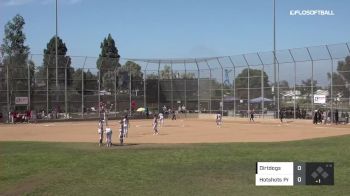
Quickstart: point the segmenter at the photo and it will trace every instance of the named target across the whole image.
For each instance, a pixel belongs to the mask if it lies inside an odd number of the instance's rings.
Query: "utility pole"
[[[275,15],[275,0],[273,0],[273,64],[274,76],[273,93],[273,98],[275,107],[276,109],[276,96],[275,92],[276,92],[275,88],[277,87],[276,80],[276,34],[275,36],[276,31],[276,27],[275,22],[276,24]],[[279,118],[279,111],[277,111],[277,118]]]
[[[58,8],[57,10],[58,6],[58,0],[56,0],[56,27],[55,42],[55,56],[56,72],[56,90],[58,90]]]

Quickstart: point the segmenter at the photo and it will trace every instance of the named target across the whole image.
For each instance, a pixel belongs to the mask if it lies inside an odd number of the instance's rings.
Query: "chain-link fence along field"
[[[105,111],[110,117],[127,114],[137,117],[145,117],[146,113],[150,114],[162,112],[168,114],[175,112],[186,115],[195,116],[199,114],[211,114],[220,113],[224,116],[241,117],[247,117],[249,113],[254,112],[257,118],[277,118],[282,114],[285,118],[300,119],[312,118],[315,110],[322,110],[331,122],[337,112],[341,121],[347,122],[350,105],[350,70],[349,43],[283,50],[272,52],[262,52],[240,55],[205,58],[181,59],[135,59],[70,56],[41,55],[30,54],[27,61],[9,56],[1,56],[0,79],[0,106],[3,121],[21,121],[26,113],[33,113],[37,119],[78,119],[97,118]],[[14,114],[15,120],[9,117]]]

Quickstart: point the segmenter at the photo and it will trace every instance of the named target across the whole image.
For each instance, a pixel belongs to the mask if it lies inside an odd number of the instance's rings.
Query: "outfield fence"
[[[282,115],[287,118],[311,118],[315,110],[324,110],[332,119],[337,112],[340,118],[346,118],[350,109],[350,56],[349,43],[281,50],[275,52],[261,52],[239,55],[204,58],[164,59],[103,58],[80,56],[61,56],[36,54],[7,56],[2,54],[0,61],[0,110],[3,120],[7,121],[9,112],[15,112],[34,111],[39,119],[75,119],[96,118],[100,116],[103,109],[111,116],[128,114],[141,117],[145,115],[147,110],[151,113],[157,113],[163,111],[169,112],[176,111],[181,117],[220,113],[225,116],[248,117],[252,110],[258,118],[277,118]]]

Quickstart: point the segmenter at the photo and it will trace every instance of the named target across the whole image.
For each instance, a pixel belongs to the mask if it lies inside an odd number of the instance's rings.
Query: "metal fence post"
[[[211,104],[212,106],[211,102],[212,104],[212,71],[210,66],[207,60],[205,60],[205,61],[207,65],[209,70],[209,75],[210,73],[209,78],[209,111],[210,115],[212,113],[212,109]]]
[[[223,116],[224,108],[224,81],[223,77],[224,77],[223,71],[223,67],[219,59],[220,58],[216,58],[221,68],[221,102],[220,106],[221,110],[221,116]]]
[[[247,89],[248,89],[247,108],[247,115],[249,115],[250,109],[250,66],[244,54],[243,57],[247,65],[248,69],[248,76],[247,80],[248,79],[247,83],[248,87]]]
[[[147,99],[146,95],[147,97],[147,92],[146,87],[147,87],[146,83],[147,79],[147,70],[149,62],[148,61],[144,70],[144,78],[143,76],[144,81],[143,86],[144,84],[144,107],[146,111],[147,105]]]
[[[306,49],[309,55],[311,62],[312,69],[311,72],[312,73],[311,78],[311,95],[312,113],[314,110],[314,61],[308,47],[306,47]]]
[[[158,63],[158,79],[157,77],[158,81],[157,85],[158,84],[157,88],[158,88],[157,92],[159,93],[157,94],[158,96],[157,102],[159,103],[157,103],[158,107],[157,105],[158,109],[158,113],[160,110],[160,60]]]
[[[81,84],[82,88],[81,90],[82,94],[81,92],[82,96],[81,95],[82,102],[81,106],[82,112],[82,118],[84,118],[84,73],[85,75],[84,71],[85,65],[87,58],[86,56],[85,58],[82,70],[82,79],[81,77],[82,82]]]
[[[7,114],[8,116],[8,122],[10,122],[10,115],[9,115],[11,111],[10,100],[10,93],[9,78],[9,63],[6,63],[6,73],[7,83],[6,81],[7,85],[6,83],[7,88],[6,86],[7,90],[7,108],[8,112],[7,110],[8,114]],[[10,58],[10,64],[11,62],[11,56]]]
[[[100,120],[101,118],[101,102],[100,93],[101,89],[100,91],[101,85],[101,78],[102,80],[101,75],[102,62],[101,65],[99,69],[98,70],[98,116]]]
[[[228,56],[229,59],[233,67],[234,76],[233,81],[233,93],[234,109],[234,117],[236,117],[236,73],[235,66],[231,57],[232,56]]]
[[[171,81],[171,105],[172,109],[174,105],[173,104],[173,65],[172,60],[170,64],[171,64],[171,79],[170,77]]]
[[[331,82],[330,80],[331,84],[330,83],[331,87],[331,123],[335,122],[334,121],[334,118],[333,113],[334,115],[333,106],[333,69],[334,65],[333,58],[327,45],[325,45],[326,48],[329,54],[331,61]]]
[[[185,103],[185,107],[187,108],[187,74],[186,61],[184,61],[185,74],[184,81],[184,89],[185,95],[184,93],[185,98],[184,96],[185,101],[184,99]]]
[[[68,83],[67,79],[68,63],[69,62],[68,60],[65,66],[65,118],[69,117],[68,116],[68,101],[67,86],[67,81]]]
[[[349,94],[348,101],[350,107],[350,85],[348,81],[347,85],[348,83],[348,88]],[[348,43],[346,43],[346,46],[349,53],[350,53],[350,49]]]
[[[31,83],[30,79],[31,81],[30,72],[30,64],[32,59],[32,55],[31,54],[30,60],[27,64],[27,70],[28,68],[27,72],[28,70],[27,75],[27,81],[28,89],[27,87],[28,91],[28,103],[27,110],[30,111],[31,111]]]
[[[46,75],[46,82],[47,80],[46,87],[46,112],[48,115],[49,109],[49,64],[51,63],[49,63],[47,64]],[[50,62],[51,54],[49,57],[49,62]]]
[[[274,55],[275,61],[277,64],[277,118],[280,118],[280,113],[279,115],[280,109],[280,89],[279,85],[280,87],[279,72],[280,64],[276,56],[276,54],[274,51]]]
[[[198,115],[200,112],[200,90],[199,92],[200,88],[200,80],[199,82],[200,76],[200,71],[197,60],[195,58],[195,62],[197,67],[198,74],[197,83],[197,97],[198,101],[197,99]]]
[[[131,67],[129,64],[129,116],[133,115],[132,114],[132,105],[131,107],[132,101],[132,78]]]
[[[147,106],[146,103],[147,105],[147,101],[146,92],[147,94],[146,87],[146,79],[147,75],[146,77],[147,72],[148,71],[144,70],[144,74],[143,78],[144,82],[143,84],[144,88],[144,107],[146,111]]]
[[[257,55],[260,61],[262,66],[261,75],[261,94],[262,100],[261,104],[262,112],[262,116],[264,119],[265,114],[264,116],[264,98],[265,100],[264,95],[264,70],[265,66],[258,52]]]
[[[117,117],[117,81],[118,83],[117,78],[117,66],[114,70],[114,105],[115,117]]]
[[[294,117],[295,120],[296,118],[296,62],[294,56],[293,57],[292,53],[290,49],[288,50],[292,58],[294,65],[294,83],[293,87],[294,95],[294,102],[293,104],[294,114],[293,118]]]

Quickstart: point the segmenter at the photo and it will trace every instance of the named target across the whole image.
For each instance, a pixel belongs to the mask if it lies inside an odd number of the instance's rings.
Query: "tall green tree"
[[[67,54],[67,49],[66,45],[60,37],[57,37],[57,55],[58,53],[57,62],[58,60],[57,69],[58,89],[63,90],[65,86],[65,79],[66,69],[67,71],[67,85],[71,87],[72,80],[72,76],[74,72],[74,70],[71,66],[71,59]],[[44,71],[44,75],[45,77],[48,71],[49,87],[51,89],[56,89],[56,38],[54,35],[49,41],[44,51],[43,67],[42,71]]]
[[[102,88],[106,90],[111,89],[115,84],[114,83],[116,82],[115,78],[115,74],[118,73],[118,70],[121,66],[119,62],[120,56],[114,40],[110,34],[109,34],[103,41],[100,46],[101,50],[101,52],[97,61],[97,67],[100,71],[100,79]]]
[[[348,56],[343,60],[345,61],[338,61],[337,69],[336,72],[333,72],[333,96],[337,96],[337,95],[342,97],[349,98],[350,94],[350,56]],[[327,75],[330,80],[331,78],[331,73],[328,73]]]
[[[281,80],[279,83],[279,88],[283,89],[284,90],[288,90],[289,89],[289,85],[288,81],[284,80]]]
[[[3,44],[1,44],[3,58],[3,62],[4,72],[8,71],[9,75],[9,82],[10,102],[12,102],[15,96],[26,96],[27,94],[23,94],[28,88],[28,77],[32,78],[29,83],[31,89],[34,82],[34,63],[29,60],[29,56],[30,50],[29,46],[25,45],[26,37],[24,31],[25,20],[22,16],[17,14],[12,20],[8,21],[4,29],[4,33]]]
[[[166,64],[162,70],[160,70],[160,78],[163,79],[169,79],[176,78],[172,75],[173,73],[173,72],[171,68],[171,66],[167,65]]]
[[[86,95],[91,94],[98,89],[97,76],[90,72],[90,70],[85,71],[81,68],[75,70],[73,76],[73,82],[72,86],[73,90],[74,90],[80,94],[82,93],[82,87],[84,87],[84,94]],[[82,79],[84,80],[83,84],[82,84]]]
[[[347,56],[344,61],[339,61],[338,63],[337,70],[338,74],[342,81],[341,83],[338,79],[338,81],[334,81],[334,85],[336,86],[335,92],[341,94],[343,98],[344,97],[349,98],[350,96],[350,56]]]
[[[248,69],[249,71],[249,77],[250,75],[249,81],[250,95],[250,99],[258,97],[262,96],[261,95],[261,91],[256,89],[261,89],[261,75],[262,70],[256,69],[251,69],[245,68],[247,69],[242,70],[242,72],[238,74],[234,80],[236,86],[237,92],[236,96],[241,99],[247,99],[248,97]],[[263,73],[263,82],[264,88],[266,88],[270,87],[268,79],[268,75],[264,71]],[[272,93],[268,91],[265,91],[265,93],[264,97],[269,97]]]
[[[142,80],[143,78],[143,74],[141,70],[141,66],[138,64],[132,61],[127,61],[122,67],[123,70],[128,71],[130,70],[131,71],[131,75],[134,81],[135,80]]]
[[[350,56],[347,56],[344,61],[340,61],[338,62],[337,71],[340,76],[341,74],[341,76],[344,81],[345,82],[350,83]]]
[[[313,80],[313,81],[310,79],[306,79],[308,80],[302,80],[301,84],[302,85],[297,88],[300,90],[301,95],[303,95],[307,97],[307,99],[310,99],[311,93],[312,95],[311,88],[313,85],[313,90],[315,91],[319,89],[319,87],[317,85],[317,80]]]
[[[122,67],[121,69],[123,73],[121,74],[119,74],[119,79],[118,86],[123,86],[128,85],[130,77],[130,71],[131,73],[132,88],[133,90],[138,89],[143,89],[143,74],[141,70],[141,66],[138,64],[132,61],[127,61]],[[121,84],[123,85],[120,85]]]

